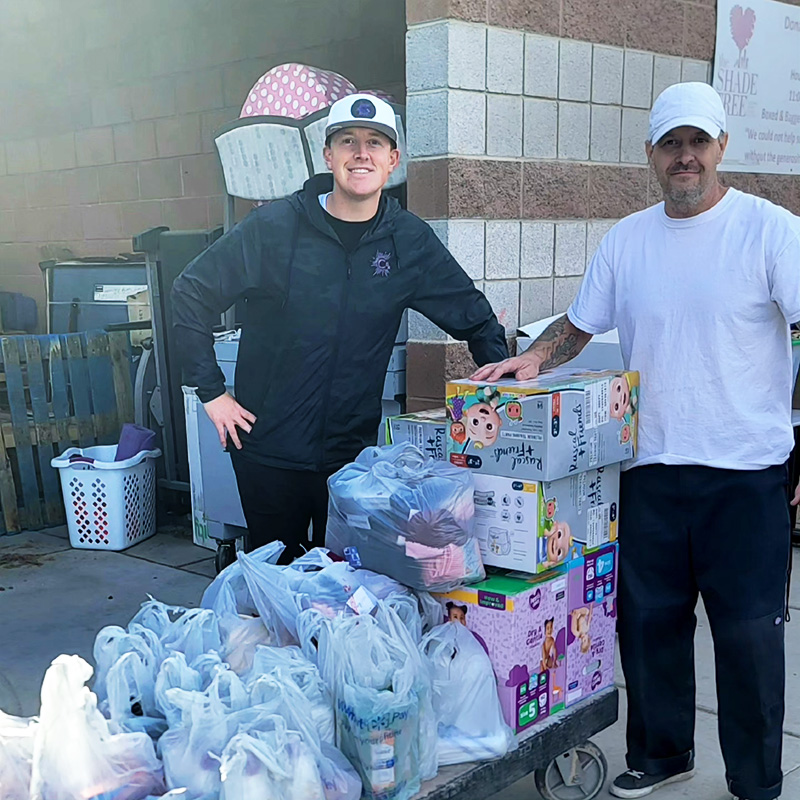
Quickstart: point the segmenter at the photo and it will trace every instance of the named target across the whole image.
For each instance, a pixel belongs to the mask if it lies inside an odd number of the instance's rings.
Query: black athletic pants
[[[312,547],[324,546],[328,507],[327,480],[331,472],[298,471],[264,466],[246,459],[237,451],[230,449],[248,532],[244,548],[249,552],[274,540],[281,540],[287,546],[278,563],[287,564]],[[313,522],[313,539],[309,542],[309,527]]]
[[[755,471],[724,470],[697,466],[650,465],[631,469],[622,475],[620,505],[619,643],[628,696],[627,767],[652,774],[683,770],[694,751],[695,697],[694,640],[698,594],[702,596],[708,614],[714,643],[720,741],[730,793],[753,800],[772,800],[780,795],[782,780],[781,762],[785,677],[784,654],[784,621],[790,538],[786,466],[777,466]]]

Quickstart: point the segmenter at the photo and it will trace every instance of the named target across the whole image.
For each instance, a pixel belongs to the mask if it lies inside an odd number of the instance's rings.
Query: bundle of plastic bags
[[[423,630],[437,623],[441,614],[438,604],[428,595],[422,597],[389,577],[364,569],[356,570],[346,562],[333,560],[323,548],[314,548],[287,566],[277,566],[256,558],[253,554],[239,553],[238,560],[253,602],[263,623],[270,632],[272,643],[280,645],[300,645],[309,657],[314,648],[298,629],[298,616],[308,610],[305,631],[312,630],[323,619],[332,619],[339,615],[358,613],[360,590],[366,591],[370,597],[384,600],[398,612],[418,641]]]
[[[446,765],[498,758],[516,747],[516,737],[503,718],[492,665],[487,653],[469,629],[457,622],[448,622],[433,629],[423,638],[421,649],[431,666],[433,683],[433,704],[438,724],[438,756],[440,765]]]
[[[478,543],[474,535],[473,481],[469,471],[425,457],[419,449],[407,442],[392,446],[367,448],[351,463],[329,478],[329,508],[326,547],[352,564],[391,576],[404,585],[417,589],[438,592],[449,591],[462,584],[482,580],[485,576]]]
[[[319,652],[320,671],[334,694],[336,718],[337,746],[359,772],[364,786],[364,797],[385,800],[407,800],[420,790],[421,781],[434,777],[438,769],[436,754],[436,721],[432,704],[432,691],[429,671],[407,629],[394,611],[378,600],[373,615],[342,616],[326,622],[320,629]]]
[[[85,686],[93,671],[91,666],[78,656],[62,655],[55,659],[46,672],[42,685],[39,724],[35,734],[31,771],[30,800],[69,800],[107,796],[119,800],[139,800],[165,791],[162,769],[150,737],[143,733],[112,733],[108,722],[98,709],[96,695]]]

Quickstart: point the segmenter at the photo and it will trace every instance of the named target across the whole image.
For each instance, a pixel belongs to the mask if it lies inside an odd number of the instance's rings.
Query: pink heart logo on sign
[[[731,10],[730,21],[732,38],[740,51],[744,50],[752,37],[756,20],[756,16],[754,10],[750,8],[743,10],[741,6],[737,5]]]

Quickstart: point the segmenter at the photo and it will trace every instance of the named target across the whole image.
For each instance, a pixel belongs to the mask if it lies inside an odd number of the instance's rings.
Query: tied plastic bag
[[[34,745],[34,738],[38,722],[32,718],[21,718],[8,715],[0,711],[0,796],[5,800],[29,800],[30,795],[31,773]]]
[[[334,728],[334,717],[332,699],[316,665],[309,661],[298,647],[288,646],[284,648],[264,647],[257,647],[249,680],[252,686],[262,675],[276,674],[283,683],[291,681],[309,704],[304,716],[310,718],[321,741],[333,744],[335,739]]]
[[[329,478],[329,511],[325,546],[357,567],[361,566],[391,576],[404,585],[417,589],[440,592],[449,591],[464,583],[482,580],[485,576],[478,543],[474,533],[474,507],[472,478],[468,471],[425,457],[420,450],[408,442],[392,446],[367,448],[351,463]]]
[[[108,693],[107,709],[108,715],[116,727],[116,731],[145,732],[155,740],[167,729],[167,722],[157,707],[155,700],[155,683],[152,670],[142,659],[138,652],[124,653],[108,672],[106,684]]]
[[[275,729],[271,731],[239,734],[233,737],[224,750],[221,761],[221,785],[220,800],[242,800],[246,798],[268,798],[272,800],[326,800],[322,782],[313,751],[298,733],[287,730],[281,718],[275,718]]]
[[[62,655],[55,659],[45,674],[41,692],[40,726],[36,736],[32,766],[30,800],[74,800],[78,798],[93,798],[107,794],[117,800],[137,800],[165,791],[160,763],[156,757],[152,740],[144,733],[111,734],[107,721],[97,708],[97,697],[84,685],[92,676],[92,667],[78,656]]]
[[[259,646],[267,646],[275,644],[272,634],[264,625],[260,617],[227,614],[220,617],[219,625],[222,642],[221,656],[235,673],[242,675],[251,669],[256,650]]]
[[[325,623],[320,630],[319,653],[320,670],[334,693],[338,745],[345,756],[356,768],[364,784],[364,797],[383,800],[407,800],[419,790],[422,780],[435,774],[435,743],[425,731],[435,725],[430,699],[430,677],[410,636],[393,610],[381,605],[378,614],[385,617],[382,622],[372,616],[338,617]],[[422,749],[427,746],[434,752],[423,757]]]
[[[156,681],[154,691],[154,701],[158,713],[166,719],[169,727],[173,727],[178,724],[182,716],[182,707],[169,698],[168,691],[172,689],[178,689],[187,692],[200,692],[203,687],[200,673],[187,664],[184,653],[173,653],[162,662]]]
[[[449,622],[436,627],[424,637],[421,648],[432,667],[434,692],[433,703],[438,721],[438,752],[440,766],[498,758],[517,747],[515,735],[503,718],[492,665],[488,655],[469,629],[457,622]]]
[[[156,633],[142,626],[132,622],[130,632],[118,626],[107,626],[100,630],[95,639],[93,654],[96,666],[96,671],[93,689],[101,703],[107,699],[107,676],[112,667],[125,653],[137,653],[141,661],[151,673],[154,679],[163,656],[163,648]]]

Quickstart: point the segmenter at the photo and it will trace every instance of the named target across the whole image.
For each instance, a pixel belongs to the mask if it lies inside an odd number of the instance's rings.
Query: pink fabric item
[[[468,576],[462,547],[450,543],[443,548],[434,548],[406,539],[405,548],[406,555],[421,562],[424,582],[426,586],[436,586],[453,581],[460,581]]]
[[[273,68],[260,77],[248,94],[240,113],[239,118],[264,115],[284,116],[299,119],[328,106],[344,96],[358,92],[356,87],[347,79],[335,72],[315,68],[296,63],[287,63]]]

